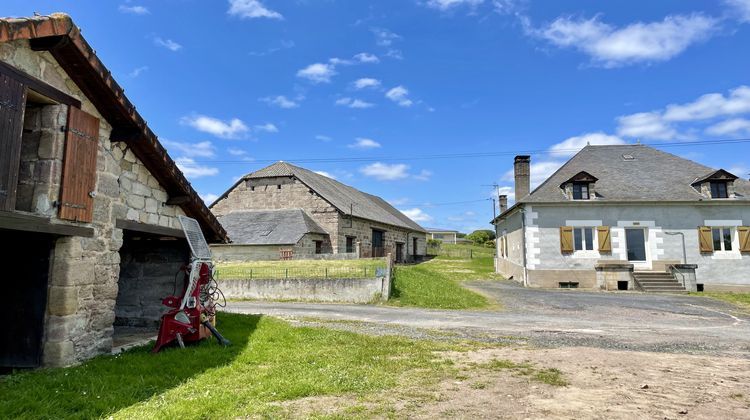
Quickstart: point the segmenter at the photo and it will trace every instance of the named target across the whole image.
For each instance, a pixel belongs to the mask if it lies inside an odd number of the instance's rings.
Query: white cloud
[[[215,156],[215,149],[211,142],[207,141],[196,143],[190,143],[178,142],[165,139],[160,139],[160,141],[168,150],[173,152],[178,151],[181,155],[189,157],[202,157],[209,158]]]
[[[431,171],[422,169],[419,173],[419,174],[414,175],[414,179],[416,179],[422,181],[428,181],[431,177],[433,173]]]
[[[248,132],[249,128],[240,120],[236,118],[226,122],[215,118],[203,115],[194,115],[196,116],[184,117],[181,119],[181,123],[192,127],[200,131],[214,135],[221,138],[236,138]]]
[[[642,112],[634,114],[623,116],[617,118],[618,126],[617,131],[620,136],[642,139],[643,138],[647,139],[670,140],[678,136],[678,132],[662,118],[662,114],[658,112]]]
[[[403,54],[401,50],[395,49],[389,49],[386,53],[385,55],[390,58],[397,60],[403,60]]]
[[[389,164],[377,162],[361,168],[360,171],[363,175],[383,181],[391,181],[403,179],[409,177],[409,173],[408,172],[409,166],[405,164]]]
[[[411,209],[400,210],[401,212],[415,222],[429,222],[433,221],[433,217],[423,211],[419,208],[413,208]]]
[[[315,139],[321,141],[328,142],[332,141],[332,138],[330,136],[322,135],[321,136],[320,134],[315,136]]]
[[[588,133],[578,136],[571,137],[563,141],[552,146],[550,150],[554,156],[567,157],[572,156],[588,144],[593,145],[612,145],[625,144],[624,140],[616,136],[610,135],[600,132],[593,133]]]
[[[374,106],[374,104],[359,99],[355,99],[348,97],[343,97],[335,101],[335,105],[340,106],[345,106],[350,108],[359,109],[363,109],[370,108]]]
[[[174,160],[179,169],[183,172],[186,177],[193,179],[208,176],[215,176],[220,172],[217,168],[202,166],[195,162],[192,158],[185,157],[181,157]]]
[[[724,0],[725,3],[733,9],[736,14],[735,16],[741,21],[750,22],[750,0]]]
[[[377,45],[385,47],[391,46],[395,41],[401,39],[401,36],[387,29],[381,28],[372,28],[371,30],[375,36]]]
[[[574,48],[590,56],[595,64],[612,67],[636,63],[646,63],[666,61],[678,55],[693,44],[709,38],[718,26],[719,20],[697,13],[689,15],[674,15],[665,17],[663,21],[646,23],[638,22],[619,28],[600,21],[598,16],[588,19],[579,19],[572,17],[560,17],[542,28],[531,28],[526,20],[525,26],[527,34],[544,39],[556,46],[564,48]]]
[[[368,53],[359,53],[354,56],[354,59],[361,63],[377,63],[380,61],[378,57],[376,55]]]
[[[484,2],[484,0],[428,0],[425,4],[429,7],[443,11],[451,9],[455,7],[462,6],[476,7]]]
[[[275,133],[279,132],[279,130],[276,125],[275,125],[271,123],[266,123],[264,124],[256,125],[254,126],[254,130],[260,132]]]
[[[265,102],[271,106],[277,107],[283,109],[291,109],[299,107],[299,102],[293,99],[290,99],[283,95],[279,95],[277,96],[272,96],[261,98],[260,99],[261,102]]]
[[[394,206],[399,206],[404,205],[410,202],[411,201],[407,198],[404,197],[400,198],[388,200],[387,199],[388,203],[389,203]]]
[[[233,16],[237,16],[241,18],[253,19],[256,18],[283,19],[283,16],[279,13],[273,10],[269,9],[259,0],[229,0],[230,7],[227,13]]]
[[[328,172],[324,171],[313,171],[318,174],[332,179],[336,179],[337,178]]]
[[[230,148],[226,150],[228,151],[228,153],[233,156],[243,156],[247,155],[247,152],[245,150],[234,148]]]
[[[207,194],[202,194],[200,195],[203,200],[205,204],[209,205],[215,201],[219,198],[219,195],[211,193],[205,193]]]
[[[158,46],[168,49],[174,52],[178,51],[183,48],[180,44],[170,39],[164,39],[160,37],[155,37],[154,39],[154,43]]]
[[[147,66],[142,66],[137,68],[136,68],[129,73],[128,76],[132,78],[135,78],[142,74],[144,72],[148,70],[150,68]]]
[[[315,83],[330,83],[332,77],[337,74],[334,64],[324,63],[314,63],[297,72],[297,77],[303,78]]]
[[[748,166],[744,164],[739,164],[728,168],[727,171],[741,178],[748,178],[750,175],[750,166]]]
[[[137,15],[145,15],[151,13],[146,7],[138,5],[129,6],[122,3],[117,9],[122,13],[132,14]]]
[[[706,129],[706,133],[716,136],[733,135],[750,135],[750,120],[739,118],[726,120],[711,126]]]
[[[400,106],[405,107],[409,107],[413,105],[413,101],[408,98],[409,92],[404,86],[398,86],[389,90],[385,95],[389,99],[396,103]]]
[[[373,78],[360,78],[353,83],[354,87],[359,90],[367,88],[375,88],[379,87],[382,83],[378,80]]]
[[[363,149],[372,149],[381,147],[380,143],[372,139],[359,137],[355,139],[355,143],[346,146],[350,148]]]
[[[735,115],[745,113],[750,113],[750,87],[743,85],[731,90],[727,96],[717,93],[712,93],[703,95],[693,102],[682,104],[672,104],[667,106],[662,118],[668,121],[693,121],[712,118],[725,115]]]

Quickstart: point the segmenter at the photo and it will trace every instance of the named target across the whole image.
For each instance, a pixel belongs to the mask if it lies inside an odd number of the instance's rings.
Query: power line
[[[285,161],[295,163],[344,163],[388,161],[409,161],[453,159],[482,158],[528,154],[562,155],[579,152],[578,148],[570,149],[538,149],[507,151],[460,153],[440,154],[413,156],[382,156],[358,157],[301,158],[283,159]],[[662,148],[728,144],[750,143],[750,138],[739,138],[737,139],[702,140],[679,142],[664,142],[638,143],[644,145],[657,146]],[[241,164],[248,165],[274,163],[280,159],[256,159],[252,160],[196,160],[195,163],[228,164]]]

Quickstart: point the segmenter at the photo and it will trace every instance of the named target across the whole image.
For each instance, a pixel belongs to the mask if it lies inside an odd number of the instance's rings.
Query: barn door
[[[61,202],[59,216],[62,219],[84,222],[92,222],[94,197],[96,181],[96,162],[98,150],[99,126],[99,119],[75,107],[69,106],[68,121],[61,188]]]
[[[26,90],[24,85],[0,72],[0,211],[11,211],[15,210],[16,193],[18,181],[22,135],[23,121],[26,97]]]

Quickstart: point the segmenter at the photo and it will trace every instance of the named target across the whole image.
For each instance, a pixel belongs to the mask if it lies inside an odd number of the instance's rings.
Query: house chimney
[[[499,207],[500,213],[502,213],[506,211],[508,207],[507,196],[508,195],[499,195]]]
[[[520,155],[515,157],[514,162],[515,200],[519,201],[530,193],[530,156],[526,155]]]

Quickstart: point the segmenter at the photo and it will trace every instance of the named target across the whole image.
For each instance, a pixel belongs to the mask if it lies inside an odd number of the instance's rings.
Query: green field
[[[99,418],[175,418],[192,419],[276,416],[282,408],[278,403],[310,396],[350,394],[360,396],[392,389],[405,377],[421,381],[436,381],[449,365],[433,352],[462,349],[456,344],[427,342],[389,336],[374,337],[320,328],[296,328],[274,318],[228,314],[219,314],[218,329],[234,343],[225,349],[208,340],[183,350],[170,348],[154,356],[148,347],[138,348],[117,356],[101,356],[79,366],[65,369],[45,369],[9,375],[0,379],[0,412],[3,418],[26,419]]]
[[[691,292],[690,295],[707,297],[727,302],[733,304],[746,311],[750,311],[750,293],[724,292]]]
[[[299,260],[277,261],[260,261],[237,263],[218,263],[216,267],[219,280],[246,279],[320,278],[373,278],[378,269],[385,269],[386,265],[385,259],[360,259],[358,260]]]
[[[467,259],[438,256],[434,259],[420,264],[396,267],[392,296],[388,304],[398,306],[412,306],[428,308],[451,309],[469,309],[486,308],[493,304],[485,297],[461,286],[461,282],[471,280],[484,280],[501,278],[494,273],[493,258],[481,258]]]

